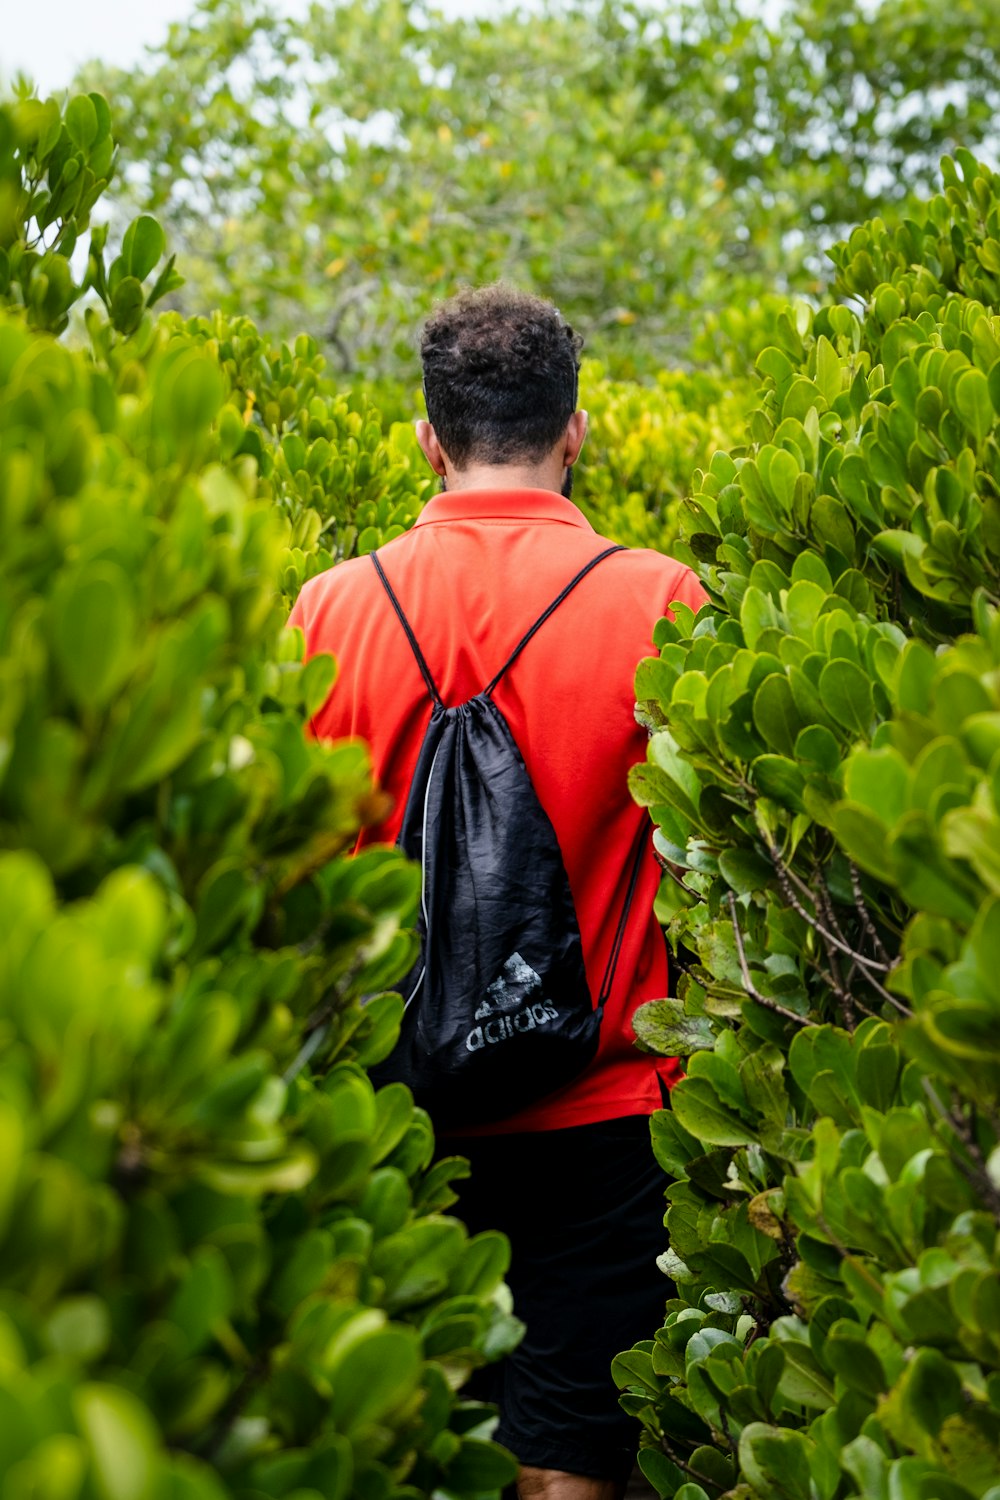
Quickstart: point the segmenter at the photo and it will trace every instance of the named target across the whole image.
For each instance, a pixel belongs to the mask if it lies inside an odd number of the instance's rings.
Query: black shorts
[[[473,1232],[501,1228],[512,1240],[510,1282],[515,1312],[527,1325],[523,1343],[500,1364],[477,1373],[469,1393],[499,1405],[500,1420],[495,1437],[524,1464],[624,1482],[632,1467],[639,1437],[638,1424],[620,1409],[609,1365],[616,1354],[653,1335],[663,1322],[664,1303],[674,1290],[655,1263],[667,1245],[663,1221],[668,1180],[651,1153],[648,1117],[637,1116],[543,1133],[441,1139],[439,1150],[471,1159],[472,1178],[454,1185],[461,1195],[453,1210]]]

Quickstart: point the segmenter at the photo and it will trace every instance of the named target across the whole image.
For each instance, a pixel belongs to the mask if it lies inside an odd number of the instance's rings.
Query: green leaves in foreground
[[[128,230],[101,292],[111,321],[90,310],[90,353],[55,344],[23,278],[4,287],[0,329],[0,1099],[0,1467],[5,1493],[94,1500],[305,1494],[372,1500],[495,1494],[514,1478],[514,1460],[490,1442],[492,1411],[457,1395],[470,1371],[510,1350],[520,1335],[504,1282],[509,1250],[500,1234],[469,1235],[448,1213],[464,1161],[437,1160],[430,1122],[401,1085],[374,1090],[365,1068],[387,1056],[399,1028],[400,998],[386,989],[411,964],[420,872],[379,844],[350,859],[360,831],[386,815],[361,743],[314,744],[305,726],[336,677],[330,658],[301,663],[301,636],[283,629],[292,506],[273,503],[298,485],[297,443],[322,467],[340,462],[325,427],[353,461],[376,456],[366,501],[379,514],[389,462],[377,423],[351,448],[353,410],[345,400],[330,411],[316,384],[288,404],[295,378],[315,379],[310,346],[260,371],[266,348],[248,325],[220,339],[148,316],[147,282],[165,250],[158,226],[142,219]],[[84,154],[107,140],[99,104],[71,101],[63,117],[42,105],[18,126],[25,175],[65,138]],[[258,363],[260,393],[288,406],[282,421],[265,427],[238,381],[240,339]]]
[[[653,1124],[654,1150],[670,1178],[663,1268],[677,1286],[662,1329],[615,1365],[624,1405],[644,1423],[643,1469],[663,1497],[813,1500],[996,1500],[1000,1493],[1000,1076],[996,1037],[1000,1034],[1000,530],[1000,291],[988,247],[1000,228],[1000,181],[964,154],[945,166],[946,192],[891,236],[876,220],[835,251],[842,292],[867,299],[863,321],[842,303],[776,325],[781,342],[759,356],[764,385],[746,456],[716,455],[682,518],[686,554],[710,588],[717,607],[658,624],[659,655],[640,664],[635,692],[652,733],[647,764],[633,772],[633,793],[649,807],[668,874],[658,905],[690,957],[676,996],[640,1010],[635,1029],[646,1045],[686,1056],[687,1074]]]

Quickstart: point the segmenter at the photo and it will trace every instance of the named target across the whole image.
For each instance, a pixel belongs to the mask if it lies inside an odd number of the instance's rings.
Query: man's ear
[[[440,476],[445,476],[446,468],[445,458],[436,434],[430,422],[425,419],[418,419],[415,423],[415,434],[419,445],[433,471]]]
[[[574,412],[567,425],[563,463],[565,468],[572,468],[578,458],[587,434],[588,426],[588,413],[582,409]]]

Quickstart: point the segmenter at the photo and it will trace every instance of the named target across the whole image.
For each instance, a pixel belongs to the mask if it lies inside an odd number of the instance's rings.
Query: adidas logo
[[[558,1018],[558,1012],[551,1002],[543,997],[541,976],[516,952],[505,963],[500,975],[487,989],[485,997],[475,1013],[475,1021],[485,1023],[472,1028],[466,1040],[467,1050],[472,1051],[507,1040],[519,1032],[526,1032]]]
[[[475,1020],[484,1020],[498,1011],[508,1012],[519,1009],[530,997],[541,994],[542,984],[540,976],[516,951],[505,963],[500,975],[486,990],[486,997],[475,1013]]]

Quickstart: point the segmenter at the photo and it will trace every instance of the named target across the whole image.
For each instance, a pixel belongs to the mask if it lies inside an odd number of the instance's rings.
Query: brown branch
[[[727,898],[730,908],[733,930],[744,988],[748,998],[768,1010],[803,1027],[812,1024],[808,1017],[804,1017],[759,992],[753,982],[746,957],[743,937],[738,920],[735,894],[730,892]]]
[[[291,867],[277,884],[270,898],[269,909],[276,907],[291,890],[310,878],[357,840],[357,829],[346,831],[336,831],[320,837],[306,853],[304,857]]]
[[[890,956],[878,933],[865,903],[860,874],[853,862],[849,862],[849,869],[856,910],[866,934],[870,938],[877,955],[886,961],[890,962]]]
[[[822,911],[823,918],[840,942],[851,945],[837,916],[829,886],[821,868],[817,867],[815,874],[815,885],[811,889],[813,901],[817,912]]]
[[[678,868],[668,862],[664,861],[660,865],[661,870],[684,892],[688,895],[698,899],[698,893],[688,886],[678,872]]]
[[[858,952],[820,922],[815,914],[811,914],[797,898],[793,888],[793,883],[803,890],[816,905],[820,904],[815,894],[785,865],[777,848],[769,842],[766,846],[782,893],[789,905],[828,945],[828,957],[833,958],[829,951],[829,945],[845,954],[861,970],[863,979],[881,998],[903,1016],[909,1017],[913,1012],[896,997],[875,977],[875,973],[888,973],[893,965],[872,959]],[[844,997],[843,986],[833,981],[833,987],[840,999]]]
[[[868,986],[874,989],[880,998],[894,1008],[903,1019],[911,1019],[914,1013],[907,1005],[889,992],[868,974],[862,971],[861,977]],[[820,977],[830,986],[838,1000],[842,1000],[842,994],[838,992],[837,982],[830,973],[816,964],[816,970]],[[882,1019],[879,1013],[862,1003],[852,991],[851,999],[853,1004],[867,1015]],[[856,956],[850,973],[847,982],[853,975],[857,962]]]
[[[884,1019],[881,1013],[858,998],[851,989],[851,1002],[866,1017],[877,1019]],[[857,966],[853,964],[844,979],[845,987],[849,987],[857,972]],[[820,977],[827,978],[824,972]],[[864,974],[860,978],[865,979]]]
[[[887,974],[892,965],[874,960],[856,952],[852,947],[822,924],[814,913],[810,914],[795,895],[791,877],[792,873],[784,863],[776,846],[769,844],[767,846],[781,891],[787,902],[798,915],[825,940],[856,962],[864,969]],[[816,902],[815,893],[805,887],[811,901]],[[796,877],[796,883],[801,884]]]
[[[737,1445],[732,1436],[729,1425],[728,1416],[724,1408],[720,1404],[720,1409],[721,1429],[732,1454],[735,1458],[738,1453]],[[751,1338],[756,1330],[756,1321],[751,1336]],[[744,1347],[749,1347],[749,1339],[748,1344]]]
[[[837,950],[828,940],[824,938],[830,971],[835,981],[835,990],[840,1006],[845,1027],[848,1032],[853,1033],[857,1026],[857,1010],[844,980]],[[824,918],[828,925],[840,932],[833,909],[832,901],[824,879],[818,874],[814,900],[817,910],[822,909]]]
[[[979,1193],[992,1212],[996,1220],[1000,1224],[1000,1192],[987,1172],[984,1158],[969,1122],[965,1119],[956,1104],[951,1110],[946,1109],[929,1078],[924,1077],[922,1081],[922,1087],[934,1111],[942,1122],[949,1127],[958,1143],[964,1148],[969,1160],[965,1160],[959,1151],[950,1148],[951,1158],[967,1180]]]
[[[660,1441],[662,1450],[673,1464],[693,1480],[700,1483],[704,1476],[695,1471],[673,1448],[665,1434],[661,1430]]]

